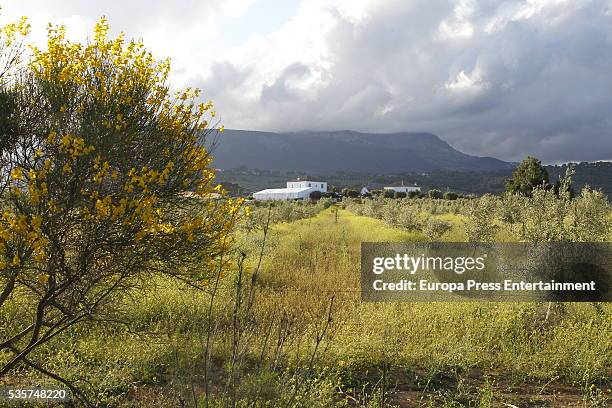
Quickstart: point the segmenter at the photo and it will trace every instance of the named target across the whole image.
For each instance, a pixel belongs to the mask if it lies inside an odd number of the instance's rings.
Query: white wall
[[[285,201],[290,200],[309,199],[311,192],[315,191],[313,188],[308,189],[296,192],[297,191],[290,191],[282,189],[272,190],[264,190],[253,194],[253,198],[257,200],[264,201],[274,200]]]
[[[325,182],[320,182],[310,181],[304,180],[306,181],[293,181],[287,182],[287,188],[312,188],[315,190],[322,192],[327,192],[327,183]]]
[[[420,187],[414,186],[394,186],[392,187],[384,187],[385,190],[392,190],[396,192],[402,192],[407,193],[413,191],[420,191]]]

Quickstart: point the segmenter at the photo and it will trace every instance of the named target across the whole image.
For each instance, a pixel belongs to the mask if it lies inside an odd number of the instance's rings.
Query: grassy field
[[[545,321],[546,304],[529,303],[409,303],[366,304],[359,301],[359,253],[361,241],[424,241],[422,233],[389,228],[383,222],[332,207],[312,218],[274,225],[266,238],[261,270],[253,287],[249,278],[258,261],[262,232],[241,235],[239,246],[246,256],[239,273],[222,277],[213,303],[210,294],[163,281],[143,282],[143,288],[108,315],[106,321],[93,322],[63,336],[60,347],[44,349],[52,368],[96,394],[99,401],[106,406],[293,406],[314,407],[343,406],[458,407],[537,406],[564,407],[609,406],[612,353],[611,305],[569,304],[554,307],[551,317]],[[443,214],[436,216],[454,224],[441,240],[464,240],[461,215]],[[25,369],[9,381],[27,385],[36,379]],[[19,303],[14,302],[10,318],[20,319]]]
[[[297,222],[299,233],[283,228],[282,244],[274,250],[275,255],[263,278],[273,287],[297,289],[299,294],[286,293],[288,307],[295,307],[297,311],[313,307],[326,291],[337,289],[350,291],[335,294],[341,301],[336,313],[339,328],[327,357],[330,363],[343,365],[350,374],[387,364],[395,368],[398,384],[402,383],[397,396],[398,405],[402,400],[401,394],[416,390],[430,398],[453,398],[464,391],[465,382],[474,380],[482,386],[495,382],[494,391],[505,394],[504,387],[519,387],[514,399],[521,401],[521,394],[527,394],[526,398],[550,400],[551,385],[572,384],[578,401],[581,390],[588,392],[594,382],[605,389],[610,385],[601,383],[610,377],[612,321],[609,312],[600,313],[591,305],[571,304],[559,310],[555,319],[544,322],[544,304],[459,304],[449,303],[427,304],[361,304],[355,291],[358,286],[358,272],[359,244],[363,241],[400,241],[423,240],[422,235],[392,229],[375,220],[340,211],[337,224],[333,212],[329,210],[315,218]],[[439,216],[455,225],[441,239],[452,241],[461,237],[461,217],[450,214]],[[451,376],[455,389],[442,386],[447,376]],[[541,396],[530,395],[529,385],[535,385]],[[300,263],[300,259],[314,259],[313,265]],[[408,374],[402,370],[417,371]],[[481,392],[472,388],[472,393]]]

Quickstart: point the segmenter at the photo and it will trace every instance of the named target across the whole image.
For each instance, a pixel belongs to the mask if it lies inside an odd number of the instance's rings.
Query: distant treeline
[[[360,190],[364,185],[371,189],[379,189],[383,187],[403,182],[407,185],[416,183],[424,191],[431,189],[469,194],[481,195],[487,193],[498,194],[504,192],[504,183],[512,174],[513,170],[501,170],[489,172],[462,172],[437,170],[424,173],[411,172],[388,174],[366,174],[354,172],[338,172],[326,174],[307,174],[299,172],[289,172],[242,168],[224,170],[217,173],[218,181],[224,183],[233,183],[239,186],[241,192],[251,193],[265,188],[284,187],[286,180],[297,177],[315,178],[327,181],[329,185],[342,189],[347,188]],[[573,178],[573,187],[575,191],[579,191],[586,185],[600,190],[610,198],[612,194],[612,162],[574,163],[575,171]],[[568,164],[563,165],[545,166],[552,184],[565,174]]]

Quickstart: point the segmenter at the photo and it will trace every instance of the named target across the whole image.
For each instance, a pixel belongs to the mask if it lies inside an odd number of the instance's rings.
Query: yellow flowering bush
[[[2,93],[10,100],[0,119],[14,124],[3,137],[2,162],[2,215],[0,227],[0,306],[16,291],[29,301],[34,323],[29,327],[18,327],[0,335],[0,347],[13,352],[13,357],[0,371],[0,376],[26,358],[34,348],[73,324],[93,315],[123,289],[132,287],[149,274],[166,274],[200,288],[212,275],[211,267],[228,249],[241,201],[227,198],[214,181],[211,158],[205,146],[206,136],[215,131],[213,103],[198,103],[200,90],[190,89],[173,93],[168,85],[169,61],[157,61],[139,42],[125,40],[123,35],[109,39],[107,22],[102,18],[94,29],[92,40],[87,43],[70,42],[66,37],[64,27],[49,26],[47,49],[33,48],[27,69],[15,81],[3,85]],[[4,45],[18,33],[25,33],[25,22],[12,27],[4,38]]]

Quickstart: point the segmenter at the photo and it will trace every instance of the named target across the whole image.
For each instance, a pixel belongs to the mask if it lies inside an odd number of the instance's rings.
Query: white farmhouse
[[[302,180],[298,178],[298,179],[287,182],[287,188],[312,188],[323,193],[327,192],[327,184],[326,182],[306,180]]]
[[[419,192],[421,191],[419,186],[413,185],[406,186],[402,180],[401,185],[384,187],[384,190],[391,190],[395,192],[402,192],[407,194],[407,193],[415,191]]]
[[[319,191],[323,193],[327,192],[327,183],[318,181],[304,180],[297,179],[297,180],[288,181],[286,188],[260,190],[252,195],[254,199],[263,201],[270,200],[280,200],[284,201],[289,200],[304,200],[309,199],[310,195],[313,191]]]

